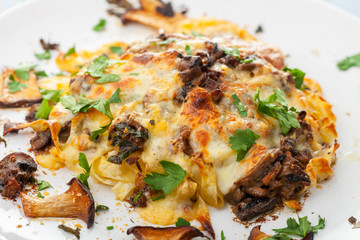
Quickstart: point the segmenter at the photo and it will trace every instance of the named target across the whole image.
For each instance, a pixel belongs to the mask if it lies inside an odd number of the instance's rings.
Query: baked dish
[[[214,236],[207,206],[222,208],[226,202],[231,204],[235,215],[242,221],[247,221],[273,210],[284,204],[294,209],[300,210],[299,198],[307,190],[333,174],[331,166],[335,159],[335,152],[339,145],[336,140],[335,117],[331,110],[331,106],[322,96],[321,89],[317,83],[292,69],[286,67],[284,56],[278,48],[258,41],[246,31],[229,22],[207,18],[189,19],[182,14],[170,12],[163,3],[156,1],[141,1],[142,9],[130,10],[122,16],[124,21],[136,21],[165,31],[141,41],[130,43],[117,42],[108,44],[95,51],[81,51],[70,54],[60,53],[56,60],[59,68],[74,75],[38,78],[30,68],[29,82],[36,84],[33,91],[29,88],[23,88],[15,94],[9,93],[7,86],[11,76],[16,81],[26,84],[13,69],[8,69],[1,74],[1,106],[17,106],[41,101],[41,92],[45,90],[60,90],[58,99],[45,102],[54,104],[47,119],[29,118],[29,122],[5,124],[4,134],[31,127],[37,134],[30,142],[37,163],[48,169],[68,168],[78,174],[84,170],[79,164],[79,154],[84,153],[91,167],[90,176],[103,184],[110,186],[118,200],[129,202],[146,222],[165,226],[173,224],[180,218],[199,221],[205,230]],[[119,54],[112,51],[113,46],[125,50]]]

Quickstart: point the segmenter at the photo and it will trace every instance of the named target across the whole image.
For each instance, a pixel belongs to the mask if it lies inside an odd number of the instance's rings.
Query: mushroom
[[[263,240],[267,238],[272,237],[268,235],[261,231],[260,232],[261,225],[257,225],[259,226],[256,226],[251,230],[250,235],[248,239],[249,240]]]
[[[147,226],[137,226],[130,228],[126,231],[128,235],[132,234],[139,240],[165,240],[169,239],[176,240],[188,240],[192,239],[196,237],[205,237],[203,233],[198,229],[194,227],[188,226],[172,227],[158,228]]]
[[[82,220],[87,223],[87,227],[90,228],[94,224],[95,212],[95,205],[94,200],[92,195],[85,185],[84,185],[76,178],[72,178],[68,184],[70,187],[67,191],[62,194],[57,195],[42,199],[29,196],[23,192],[20,194],[24,212],[25,216],[37,218],[38,217],[51,217],[74,218],[78,218]]]

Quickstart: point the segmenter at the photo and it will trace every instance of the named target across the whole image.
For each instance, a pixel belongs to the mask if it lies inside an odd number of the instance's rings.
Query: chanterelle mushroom
[[[132,234],[139,240],[165,240],[169,239],[176,240],[188,240],[192,239],[196,237],[204,237],[204,235],[201,231],[194,227],[189,226],[173,227],[158,228],[147,226],[136,226],[127,230],[128,235]]]
[[[78,218],[82,220],[87,223],[87,227],[89,228],[93,225],[95,216],[95,205],[93,197],[89,190],[76,178],[74,178],[67,184],[71,186],[67,191],[62,194],[57,195],[45,198],[45,199],[36,198],[29,196],[23,192],[20,194],[24,212],[25,216],[37,218],[38,217],[51,217],[74,218]]]

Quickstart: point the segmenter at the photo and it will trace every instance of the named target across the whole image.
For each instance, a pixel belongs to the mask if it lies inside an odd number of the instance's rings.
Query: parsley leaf
[[[8,88],[10,92],[10,93],[14,93],[20,91],[22,87],[23,88],[27,88],[27,85],[21,83],[15,80],[11,80],[13,81],[9,81],[8,84]],[[11,74],[10,78],[12,76]]]
[[[160,163],[166,172],[163,174],[161,173],[151,172],[151,174],[147,174],[145,178],[143,179],[152,189],[157,190],[162,190],[166,196],[181,183],[184,179],[187,173],[184,169],[183,169],[177,164],[168,161],[162,160]]]
[[[38,192],[37,195],[37,197],[42,198],[46,198],[40,193],[42,192]]]
[[[98,32],[104,30],[106,24],[106,20],[104,19],[100,19],[98,23],[98,24],[93,27],[93,30]]]
[[[204,36],[204,35],[193,30],[192,29],[191,34],[196,37],[203,36]]]
[[[306,74],[302,71],[296,68],[292,69],[291,69],[286,66],[283,70],[283,71],[287,71],[290,72],[294,79],[295,85],[295,86],[297,89],[301,89],[301,87],[303,83],[305,75]]]
[[[51,58],[51,55],[49,50],[46,50],[44,53],[40,54],[35,54],[36,58],[38,58],[40,60],[46,60]]]
[[[140,74],[138,73],[130,73],[129,76],[138,76]]]
[[[120,76],[117,74],[104,74],[103,76],[98,79],[95,80],[96,83],[102,83],[117,82],[120,80]]]
[[[46,189],[50,187],[52,187],[49,182],[45,181],[46,180],[42,180],[37,182],[38,187],[38,191],[40,191]]]
[[[351,68],[351,67],[360,66],[360,53],[355,55],[347,57],[339,62],[337,64],[338,69],[344,71],[345,71]]]
[[[232,135],[229,139],[229,144],[231,144],[231,149],[237,151],[237,162],[241,161],[246,155],[246,154],[254,143],[257,138],[261,137],[247,127],[245,130],[237,130],[235,134]]]
[[[123,61],[113,61],[109,59],[103,55],[101,55],[93,61],[93,62],[87,69],[86,73],[87,73],[94,77],[100,77],[100,78],[95,80],[95,82],[100,83],[116,82],[120,80],[120,76],[116,74],[104,74],[103,72],[106,67],[110,64],[121,63],[123,63]]]
[[[168,44],[177,41],[173,38],[169,38],[163,41],[157,42],[152,41],[154,42],[150,42],[151,44],[160,46],[164,46]]]
[[[226,240],[226,238],[222,229],[221,234],[221,240]]]
[[[300,126],[295,114],[296,110],[293,106],[289,110],[285,98],[285,93],[280,89],[274,89],[274,94],[270,95],[267,99],[261,100],[259,95],[260,93],[258,88],[254,98],[258,105],[257,111],[267,115],[276,119],[279,121],[279,125],[281,129],[282,134],[286,135],[292,127],[299,128]],[[280,106],[274,104],[275,100]]]
[[[37,109],[35,114],[35,118],[38,119],[48,119],[48,117],[53,107],[53,105],[49,105],[49,103],[47,99],[43,99],[40,105]]]
[[[91,132],[91,140],[93,141],[101,134],[106,132],[110,126],[111,125],[111,121],[110,123],[104,126],[100,126],[100,129],[96,130]]]
[[[95,212],[104,211],[110,210],[109,209],[109,207],[104,205],[96,205]]]
[[[292,240],[292,238],[284,234],[276,234],[271,237],[265,238],[265,240]]]
[[[29,71],[33,69],[38,65],[36,64],[20,64],[19,67],[15,69],[15,72],[16,76],[23,80],[28,81],[30,76]]]
[[[135,203],[142,195],[142,191],[138,191],[140,192],[137,194],[133,200]]]
[[[300,218],[298,215],[298,219],[299,223],[293,218],[288,218],[287,221],[287,228],[275,229],[272,230],[276,232],[282,234],[296,235],[301,237],[305,237],[311,230],[315,233],[319,230],[317,229],[323,229],[325,226],[325,218],[320,218],[322,217],[318,215],[319,219],[318,225],[314,226],[311,226],[311,223],[307,220],[307,216]]]
[[[244,106],[237,95],[235,94],[232,95],[233,102],[237,108],[241,116],[243,117],[247,116],[247,112]]]
[[[109,230],[113,230],[115,228],[112,226],[107,226],[106,229]]]
[[[45,71],[35,71],[35,73],[37,76],[38,77],[48,77],[48,76]]]
[[[117,89],[109,99],[109,102],[112,103],[121,103],[121,100],[119,94],[120,96],[120,88],[117,88]]]
[[[84,153],[80,153],[78,159],[80,167],[82,167],[85,171],[77,176],[78,179],[86,186],[90,189],[88,183],[88,178],[90,177],[91,165],[89,167],[89,164],[85,154]]]
[[[124,51],[122,47],[114,46],[110,46],[110,50],[114,53],[120,55],[124,53]]]
[[[185,47],[185,51],[188,55],[192,55],[192,51],[189,45],[186,45]]]
[[[75,48],[75,46],[73,47],[69,49],[68,49],[67,53],[63,56],[63,58],[67,58],[66,57],[75,53],[76,53]]]
[[[176,227],[183,226],[189,226],[191,225],[190,222],[189,223],[186,219],[179,217],[176,223],[175,224]]]
[[[40,87],[39,91],[40,90],[41,95],[43,99],[46,99],[52,101],[58,102],[60,99],[61,93],[62,95],[63,90],[55,90],[41,89]]]
[[[242,56],[241,58],[238,48],[235,47],[231,48],[225,48],[224,46],[223,50],[225,53],[226,54],[237,58],[239,62],[242,60]]]

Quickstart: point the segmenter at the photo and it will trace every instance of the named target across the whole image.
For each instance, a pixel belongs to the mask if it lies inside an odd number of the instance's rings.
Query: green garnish
[[[35,118],[38,119],[48,119],[48,117],[54,105],[50,104],[49,106],[49,103],[47,99],[43,99],[40,105],[37,109],[35,114]]]
[[[35,71],[35,73],[37,76],[38,77],[48,77],[48,76],[45,71]]]
[[[138,76],[140,74],[138,73],[130,73],[129,76]]]
[[[110,50],[114,53],[120,55],[124,53],[124,51],[122,47],[114,46],[110,46]]]
[[[231,149],[237,151],[237,157],[236,161],[239,162],[244,158],[251,147],[260,136],[248,128],[244,129],[246,130],[237,130],[235,134],[232,135],[229,139],[229,144],[231,145]]]
[[[226,238],[222,229],[221,234],[221,240],[226,240]]]
[[[188,173],[177,164],[167,161],[163,160],[159,162],[162,166],[165,172],[164,174],[162,173],[151,172],[151,174],[146,174],[146,177],[143,179],[145,183],[149,185],[152,189],[157,190],[162,190],[165,196],[166,196],[174,189],[183,181],[187,174]]]
[[[342,60],[337,63],[337,66],[339,70],[345,71],[351,68],[351,67],[355,67],[355,66],[359,67],[360,65],[360,53],[355,55],[347,57],[346,58]]]
[[[225,53],[226,54],[230,56],[236,57],[240,63],[241,59],[242,61],[242,57],[240,56],[239,49],[235,47],[231,48],[225,48],[224,46],[223,50]]]
[[[169,38],[163,41],[157,42],[150,42],[151,44],[160,46],[164,46],[168,44],[177,41],[173,38]]]
[[[106,229],[109,230],[113,230],[115,228],[112,226],[107,226]]]
[[[286,66],[283,70],[283,71],[287,71],[290,72],[293,77],[295,83],[295,87],[298,89],[302,89],[302,85],[304,80],[305,74],[304,72],[296,68],[292,69],[291,69]]]
[[[133,200],[135,202],[142,196],[142,192],[140,190],[139,192],[135,197]]]
[[[10,92],[10,93],[14,93],[20,91],[22,87],[23,88],[27,88],[27,85],[21,83],[17,81],[16,80],[12,80],[11,79],[11,76],[12,76],[12,79],[14,79],[14,77],[11,74],[9,78],[10,80],[12,81],[9,81],[8,84],[8,88]]]
[[[93,61],[93,62],[87,69],[86,73],[87,73],[94,77],[101,77],[97,79],[96,78],[95,82],[100,83],[116,82],[120,80],[120,76],[117,74],[105,74],[103,73],[104,69],[110,64],[121,63],[124,61],[116,61],[109,59],[105,56],[101,55]]]
[[[250,63],[254,61],[254,59],[247,59],[242,62],[246,63]]]
[[[35,54],[36,58],[38,58],[40,60],[46,60],[51,58],[51,55],[49,50],[47,50],[43,53],[39,54]]]
[[[30,64],[20,64],[18,68],[15,69],[15,72],[16,76],[23,80],[28,81],[30,76],[29,71],[33,69],[37,66],[37,64],[33,64],[29,63]]]
[[[96,205],[95,212],[104,211],[110,210],[109,209],[109,207],[104,205]]]
[[[176,227],[183,226],[189,226],[191,225],[190,222],[189,223],[186,219],[179,217],[176,223],[175,224]]]
[[[46,189],[50,187],[52,187],[49,182],[45,181],[46,180],[42,180],[37,182],[38,187],[38,191],[40,191]]]
[[[66,57],[75,53],[76,53],[75,48],[75,46],[69,49],[68,50],[66,54],[65,54],[63,58],[67,58]]]
[[[238,96],[235,94],[233,94],[232,97],[234,105],[236,106],[241,116],[243,117],[247,116],[247,112],[243,104],[240,100]]]
[[[90,189],[89,187],[88,180],[89,176],[90,178],[90,173],[92,165],[89,166],[89,164],[85,154],[84,153],[80,153],[78,159],[80,167],[82,167],[85,171],[77,176],[78,179],[86,186]]]
[[[103,76],[98,79],[95,80],[96,83],[102,83],[117,82],[120,80],[120,76],[117,74],[104,74]]]
[[[258,88],[254,98],[258,105],[257,111],[267,115],[276,119],[279,121],[279,125],[281,129],[281,133],[285,135],[288,133],[291,128],[299,128],[300,126],[295,114],[297,110],[293,106],[289,109],[285,99],[285,93],[280,89],[274,89],[274,94],[270,95],[267,99],[261,100],[259,95],[260,93]],[[277,103],[279,104],[275,104],[275,100]]]
[[[277,239],[284,240],[291,239],[288,235],[294,235],[302,237],[304,237],[311,231],[313,231],[313,233],[317,233],[319,229],[321,229],[325,228],[325,218],[322,218],[319,214],[319,220],[317,225],[313,226],[311,226],[311,222],[307,221],[307,216],[301,218],[298,216],[298,222],[293,218],[288,218],[287,221],[287,227],[279,229],[273,229],[276,233],[278,233],[271,237],[264,239],[267,240],[279,240]]]
[[[189,45],[186,45],[185,47],[185,51],[188,55],[192,55],[192,51]]]
[[[193,30],[192,29],[191,34],[196,37],[203,36],[204,36],[204,35]]]
[[[117,88],[117,89],[109,99],[109,102],[112,103],[121,103],[121,100],[119,94],[120,96],[120,88]]]
[[[40,193],[42,192],[38,192],[37,195],[37,197],[44,198],[46,198]]]
[[[46,99],[51,101],[58,102],[60,99],[61,93],[62,95],[63,90],[55,90],[41,89],[40,87],[39,91],[40,90],[41,95],[43,99]]]
[[[93,27],[93,30],[98,32],[103,30],[105,29],[106,21],[105,19],[100,19],[98,23],[98,24]]]

